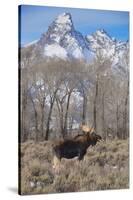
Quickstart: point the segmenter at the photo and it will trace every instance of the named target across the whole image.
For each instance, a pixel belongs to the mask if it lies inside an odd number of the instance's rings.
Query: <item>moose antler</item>
[[[88,133],[89,132],[90,133],[94,132],[94,126],[88,127],[90,126],[85,125],[81,125],[80,128],[81,128],[83,132]]]

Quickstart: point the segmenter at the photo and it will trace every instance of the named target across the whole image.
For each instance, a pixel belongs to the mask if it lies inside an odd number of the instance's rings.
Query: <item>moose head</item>
[[[96,145],[96,143],[100,141],[101,139],[102,141],[102,137],[99,135],[95,133],[95,131],[94,127],[90,127],[86,125],[81,125],[80,127],[83,133],[81,134],[76,135],[74,138],[74,139],[78,141],[79,139],[79,141],[83,140],[86,141],[88,146],[92,145],[92,146]]]

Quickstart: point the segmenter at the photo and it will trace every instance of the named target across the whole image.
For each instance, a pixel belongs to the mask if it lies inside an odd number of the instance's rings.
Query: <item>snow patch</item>
[[[71,17],[69,13],[64,13],[60,15],[59,15],[56,20],[56,23],[63,24],[67,24],[68,23],[72,25]]]
[[[74,51],[72,52],[72,56],[77,59],[83,59],[84,57],[81,49],[79,48],[78,48],[74,49]]]
[[[46,45],[44,48],[44,55],[50,57],[56,57],[64,59],[67,59],[67,53],[65,49],[58,44],[52,44],[50,45]]]

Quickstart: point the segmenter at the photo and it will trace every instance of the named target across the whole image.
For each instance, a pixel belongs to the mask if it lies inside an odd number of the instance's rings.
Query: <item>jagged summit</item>
[[[105,29],[101,28],[99,29],[94,33],[98,34],[102,35],[100,34],[104,35],[108,35],[110,37]]]
[[[48,31],[44,34],[42,34],[41,40],[39,41],[43,43],[43,39],[45,44],[46,42],[50,44],[51,43],[55,42],[56,43],[60,43],[65,34],[68,33],[72,32],[74,28],[73,25],[72,19],[70,14],[68,13],[64,13],[62,14],[57,17],[56,18],[51,24],[48,28]]]
[[[75,29],[73,22],[72,17],[70,13],[62,13],[55,18],[48,28],[46,32],[42,34],[40,39],[36,42],[25,45],[25,48],[30,48],[28,47],[32,45],[33,49],[32,59],[34,60],[39,54],[41,57],[55,57],[63,59],[80,59],[89,61],[95,56],[98,51],[104,56],[111,59],[113,64],[113,65],[117,65],[121,64],[122,66],[122,58],[126,51],[127,52],[129,47],[128,42],[124,42],[118,41],[114,38],[113,38],[103,29],[99,29],[90,35],[85,36],[85,37],[79,32]]]
[[[106,47],[110,47],[109,46],[114,44],[115,40],[116,39],[112,39],[110,35],[103,29],[100,29],[98,30],[91,35],[87,35],[86,38],[87,41],[91,49],[95,51],[99,48],[104,47],[102,46]]]
[[[67,24],[65,23],[72,25],[72,18],[70,13],[65,13],[65,12],[57,16],[57,18],[55,20],[56,23],[63,24]]]
[[[122,60],[123,56],[128,49],[128,42],[124,42],[118,41],[113,37],[113,39],[104,29],[100,29],[91,35],[87,35],[86,38],[88,45],[89,49],[94,52],[97,53],[98,51],[105,57],[111,59],[113,66],[116,65],[121,65],[122,67],[123,63]]]
[[[93,34],[94,37],[99,37],[103,38],[103,43],[105,39],[109,41],[112,41],[112,37],[109,35],[105,29],[99,29],[94,33]]]
[[[38,43],[39,45],[39,50],[40,48],[43,55],[43,56],[50,57],[58,57],[64,59],[89,59],[91,56],[91,52],[90,52],[85,40],[85,39],[80,32],[76,31],[73,24],[72,18],[70,13],[63,13],[58,16],[55,19],[48,28],[47,32],[44,35],[43,33]]]

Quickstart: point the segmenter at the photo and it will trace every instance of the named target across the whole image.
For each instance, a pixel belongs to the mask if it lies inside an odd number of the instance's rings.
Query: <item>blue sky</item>
[[[106,30],[110,36],[114,37],[119,40],[125,41],[129,39],[129,13],[124,11],[112,11],[85,9],[70,8],[52,7],[40,6],[22,5],[21,7],[21,11],[19,14],[21,23],[20,27],[21,33],[20,41],[21,45],[23,45],[33,41],[40,38],[41,34],[47,31],[48,27],[56,17],[60,14],[64,12],[68,12],[71,13],[73,22],[76,30],[80,32],[84,35],[90,34],[101,28]]]

